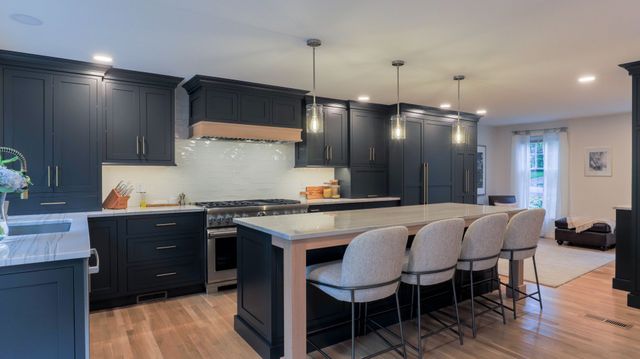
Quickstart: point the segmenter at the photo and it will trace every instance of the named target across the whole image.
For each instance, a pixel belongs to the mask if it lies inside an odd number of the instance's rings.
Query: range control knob
[[[266,211],[259,211],[257,214],[257,216],[265,216],[267,215]]]

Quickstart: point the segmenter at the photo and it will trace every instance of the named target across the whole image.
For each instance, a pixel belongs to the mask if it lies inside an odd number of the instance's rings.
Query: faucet
[[[16,150],[12,148],[6,147],[0,147],[0,153],[8,153],[16,157],[15,158],[5,161],[5,163],[9,163],[14,162],[18,159],[20,162],[20,171],[23,175],[27,173],[27,163],[26,159],[23,154]],[[28,189],[20,193],[20,199],[28,199]]]

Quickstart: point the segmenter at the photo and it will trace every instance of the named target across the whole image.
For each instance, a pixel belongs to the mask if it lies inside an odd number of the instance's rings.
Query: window
[[[529,187],[529,208],[543,208],[544,188],[544,149],[542,136],[531,136],[529,143],[529,168],[530,172]]]

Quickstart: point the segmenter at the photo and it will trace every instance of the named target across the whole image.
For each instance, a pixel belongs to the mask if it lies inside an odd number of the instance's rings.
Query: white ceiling
[[[0,4],[0,48],[87,61],[98,52],[112,55],[116,67],[186,77],[202,74],[307,89],[311,87],[311,50],[304,45],[307,38],[318,37],[324,42],[318,53],[318,95],[353,99],[362,94],[370,95],[372,102],[395,103],[395,73],[390,63],[394,59],[404,59],[407,63],[401,70],[401,101],[436,106],[443,102],[455,104],[456,86],[451,76],[460,73],[468,77],[463,83],[463,110],[473,112],[482,106],[490,111],[481,123],[492,125],[533,122],[630,111],[630,78],[617,64],[640,59],[640,0],[527,0],[354,1],[326,0],[225,1],[195,0],[113,0],[105,1],[69,0],[3,0]],[[42,26],[27,26],[9,19],[11,13],[29,14],[44,21]],[[577,84],[576,77],[587,73],[597,75],[597,82],[586,85]]]

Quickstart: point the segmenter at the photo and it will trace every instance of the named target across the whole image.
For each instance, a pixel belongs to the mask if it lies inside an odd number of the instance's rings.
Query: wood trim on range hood
[[[213,138],[236,139],[289,142],[302,142],[301,134],[302,129],[296,128],[276,127],[239,124],[220,122],[200,121],[190,126],[190,138]]]

